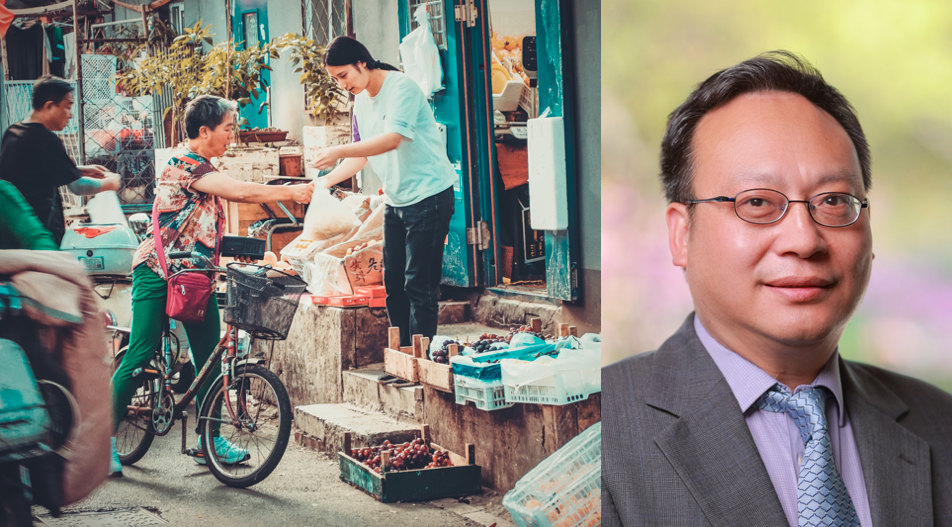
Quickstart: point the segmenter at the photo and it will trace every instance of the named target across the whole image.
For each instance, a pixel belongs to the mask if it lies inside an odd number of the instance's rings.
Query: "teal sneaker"
[[[236,446],[226,439],[217,436],[214,441],[215,445],[215,450],[222,463],[227,464],[236,464],[250,459],[250,453],[245,449]],[[194,458],[199,465],[206,465],[206,460],[202,454],[202,439],[200,436],[198,442],[196,449],[200,454]]]
[[[116,444],[116,438],[112,436],[111,441],[110,473],[110,477],[122,477],[122,466],[120,461],[118,455]]]

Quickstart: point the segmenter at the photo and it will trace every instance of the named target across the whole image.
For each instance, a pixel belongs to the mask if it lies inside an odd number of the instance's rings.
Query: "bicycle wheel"
[[[119,426],[116,435],[116,446],[119,459],[122,465],[132,465],[142,458],[151,446],[155,436],[151,423],[151,411],[147,413],[128,410]],[[158,380],[144,380],[139,384],[129,406],[147,408],[153,408],[156,404],[160,386]],[[115,358],[115,368],[119,367],[125,352],[121,351]]]
[[[236,373],[229,386],[224,386],[223,378],[219,377],[208,393],[201,412],[203,423],[201,435],[203,452],[209,469],[219,481],[231,487],[244,488],[262,481],[276,468],[284,454],[289,440],[292,418],[290,400],[285,387],[274,373],[264,367],[256,365],[245,365],[236,368]],[[229,402],[232,412],[228,409]]]

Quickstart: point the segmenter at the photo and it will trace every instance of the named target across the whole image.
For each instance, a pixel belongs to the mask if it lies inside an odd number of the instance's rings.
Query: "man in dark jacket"
[[[11,125],[4,134],[0,143],[0,178],[13,184],[26,200],[46,229],[52,233],[55,242],[59,245],[65,233],[65,223],[62,201],[58,190],[60,186],[68,185],[71,191],[79,195],[90,195],[109,190],[116,191],[120,186],[120,178],[99,165],[77,166],[68,155],[62,141],[53,133],[65,129],[72,116],[73,98],[73,87],[63,79],[47,75],[37,80],[33,87],[32,114],[27,120]]]

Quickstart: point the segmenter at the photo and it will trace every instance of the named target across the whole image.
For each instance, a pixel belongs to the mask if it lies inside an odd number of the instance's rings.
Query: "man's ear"
[[[668,228],[669,246],[672,256],[672,263],[676,266],[686,268],[688,264],[688,249],[690,229],[690,217],[687,209],[687,205],[680,203],[672,203],[667,207],[666,214],[666,220]]]

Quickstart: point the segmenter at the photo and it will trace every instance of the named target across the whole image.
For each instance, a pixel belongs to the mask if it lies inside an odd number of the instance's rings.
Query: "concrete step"
[[[394,442],[408,442],[420,436],[420,428],[417,424],[398,421],[380,412],[369,411],[349,404],[317,404],[295,407],[295,422],[302,433],[297,442],[306,444],[314,449],[331,453],[341,451],[344,441],[344,433],[351,432],[352,448],[381,445],[385,439]]]
[[[447,324],[458,324],[472,321],[472,307],[470,303],[465,301],[440,301],[439,305],[438,324],[441,326]]]
[[[342,372],[343,396],[344,402],[371,411],[385,413],[394,418],[405,421],[423,424],[423,387],[419,385],[404,386],[406,383],[397,379],[393,384],[384,381],[395,379],[384,372],[384,364],[378,363],[364,368]]]

